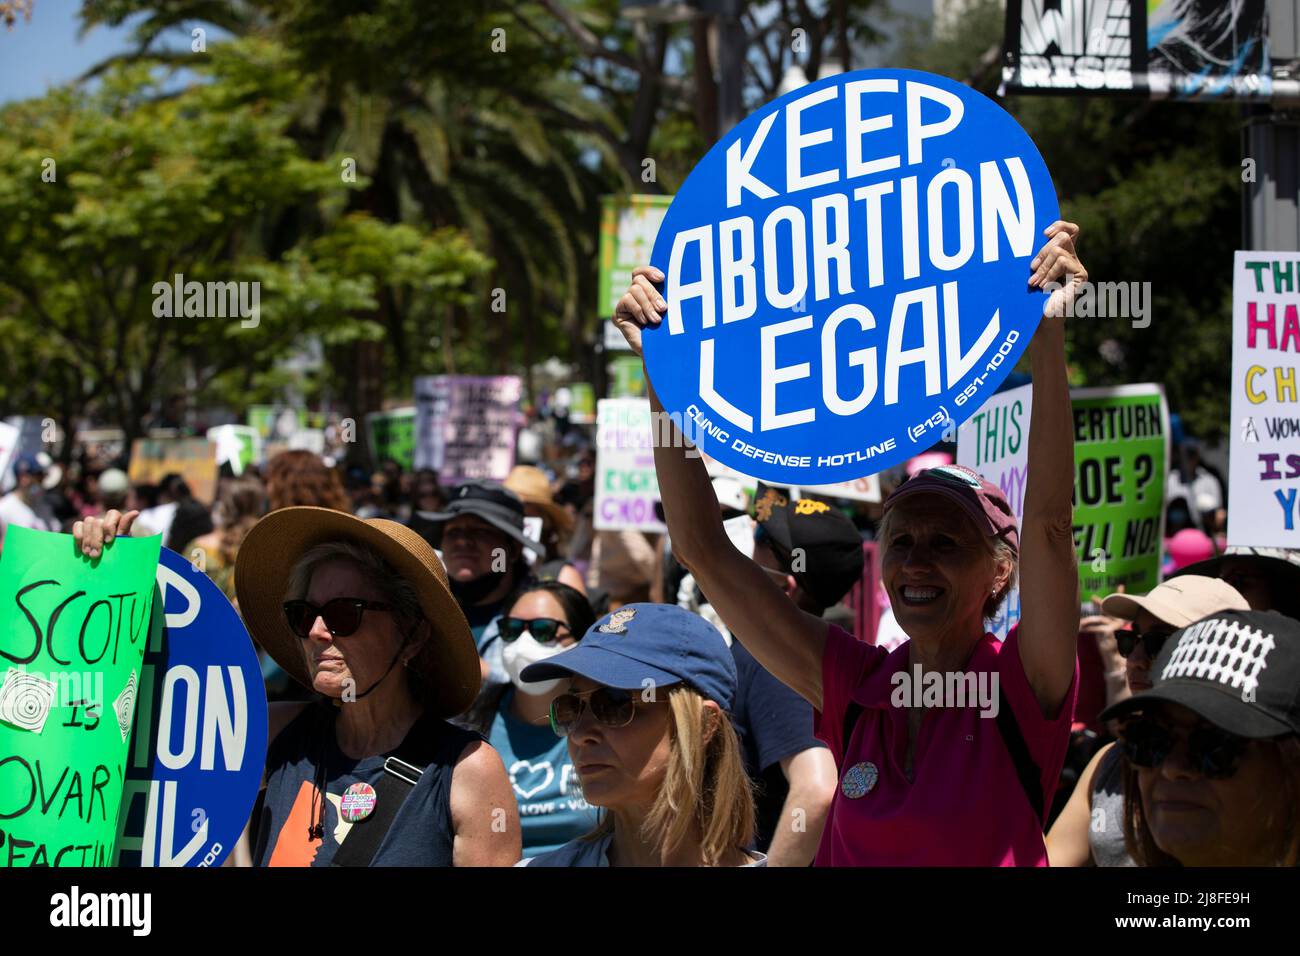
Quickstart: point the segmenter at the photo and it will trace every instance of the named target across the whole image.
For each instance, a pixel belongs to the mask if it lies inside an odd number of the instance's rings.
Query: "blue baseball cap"
[[[21,477],[25,475],[44,475],[46,470],[35,455],[28,453],[23,453],[16,458],[13,464],[13,471],[16,477]]]
[[[574,647],[523,669],[520,675],[523,681],[534,682],[579,675],[604,685],[625,690],[642,690],[650,679],[655,687],[685,683],[729,712],[736,696],[737,672],[730,649],[716,627],[695,614],[674,605],[639,603],[626,605],[597,621]]]

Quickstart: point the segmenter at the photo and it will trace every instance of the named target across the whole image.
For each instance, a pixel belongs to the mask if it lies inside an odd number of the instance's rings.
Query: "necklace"
[[[328,748],[326,733],[332,733],[332,722],[320,733],[318,753],[315,770],[314,786],[308,832],[308,841],[323,840],[324,830],[323,825],[326,788],[328,784],[327,762]]]

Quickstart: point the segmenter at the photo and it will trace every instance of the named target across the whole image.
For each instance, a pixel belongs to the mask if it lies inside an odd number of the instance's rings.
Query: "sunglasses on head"
[[[583,693],[563,693],[552,701],[550,711],[550,724],[557,736],[566,737],[580,721],[584,706],[589,706],[596,721],[605,727],[616,728],[628,725],[635,716],[636,703],[631,693],[620,689],[604,687]]]
[[[1238,769],[1238,761],[1248,743],[1246,739],[1209,724],[1200,724],[1185,734],[1188,760],[1206,779],[1226,779],[1232,777]],[[1146,769],[1157,769],[1172,752],[1181,735],[1152,716],[1138,716],[1127,721],[1120,731],[1119,742],[1124,754],[1133,765]]]
[[[1166,640],[1170,637],[1172,633],[1148,632],[1144,633],[1133,629],[1122,629],[1115,632],[1118,649],[1121,655],[1127,659],[1134,650],[1140,640],[1145,646],[1147,655],[1154,661],[1157,657]]]
[[[570,633],[567,624],[559,620],[548,618],[540,618],[526,619],[514,617],[502,617],[498,624],[498,632],[506,643],[511,643],[527,632],[540,643],[548,643],[554,641],[560,634],[561,629]]]
[[[318,606],[304,599],[288,601],[282,605],[289,628],[300,638],[308,638],[317,618],[322,618],[332,637],[350,636],[360,627],[364,610],[391,611],[391,605],[357,598],[339,597],[327,601],[324,605]]]

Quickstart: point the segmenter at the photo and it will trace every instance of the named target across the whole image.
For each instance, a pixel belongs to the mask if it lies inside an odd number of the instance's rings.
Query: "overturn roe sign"
[[[729,133],[699,163],[679,191],[659,231],[651,263],[665,275],[666,317],[643,337],[648,373],[665,408],[705,452],[748,476],[789,484],[828,484],[877,473],[927,449],[979,407],[1015,364],[1040,319],[1046,295],[1028,287],[1030,261],[1059,213],[1053,185],[1036,147],[1011,117],[985,96],[943,77],[904,69],[851,72],[810,84],[761,108]]]

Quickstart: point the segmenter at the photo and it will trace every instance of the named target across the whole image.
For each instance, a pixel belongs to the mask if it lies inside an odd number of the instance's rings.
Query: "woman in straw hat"
[[[469,628],[447,586],[445,572],[434,551],[418,534],[391,520],[363,520],[325,507],[291,507],[267,515],[244,537],[234,576],[241,612],[252,635],[292,678],[317,692],[318,700],[272,706],[264,792],[254,813],[254,864],[263,866],[510,865],[520,858],[520,830],[511,787],[499,756],[480,735],[455,727],[444,719],[468,708],[479,687],[479,665]],[[118,535],[128,534],[136,513],[111,512],[102,519],[86,519],[75,531],[85,553],[93,559]]]
[[[545,473],[534,465],[516,465],[504,481],[504,487],[516,494],[523,503],[526,517],[540,518],[542,522],[540,542],[545,549],[545,559],[534,571],[540,580],[556,580],[586,594],[585,583],[580,572],[565,558],[565,551],[574,528],[574,517],[567,509],[555,502],[550,482]]]

